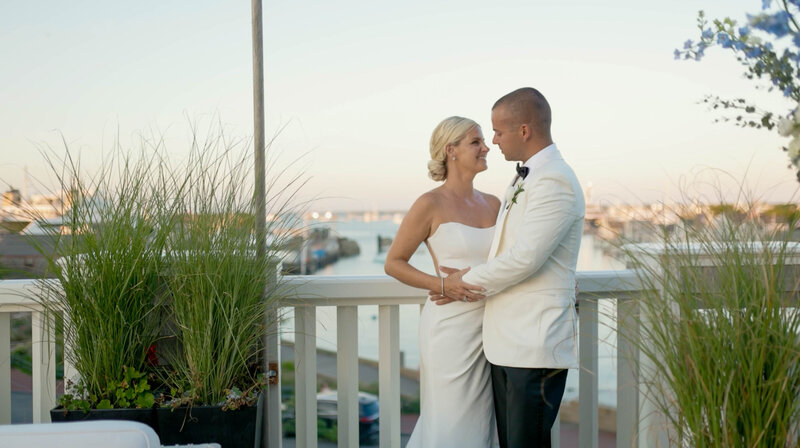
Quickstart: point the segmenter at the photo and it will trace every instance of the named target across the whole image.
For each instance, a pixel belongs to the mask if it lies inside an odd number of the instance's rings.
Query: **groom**
[[[584,218],[584,199],[577,177],[561,156],[550,135],[551,111],[548,102],[537,89],[521,88],[500,98],[493,107],[491,117],[494,133],[493,143],[498,145],[506,160],[519,162],[516,176],[505,197],[497,222],[493,243],[486,263],[459,271],[449,270],[450,275],[445,279],[445,296],[433,297],[440,304],[467,299],[477,293],[487,296],[483,325],[484,356],[490,361],[500,447],[550,447],[550,429],[555,420],[564,390],[568,368],[577,368],[577,318],[575,310],[575,271]]]

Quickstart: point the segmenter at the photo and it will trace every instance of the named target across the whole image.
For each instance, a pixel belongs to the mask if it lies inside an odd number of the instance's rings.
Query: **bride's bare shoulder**
[[[419,196],[412,206],[412,208],[416,208],[415,207],[427,209],[436,207],[442,200],[442,193],[439,188],[435,188],[426,192]]]
[[[439,194],[435,189],[425,193],[418,197],[409,209],[402,221],[396,239],[403,238],[414,238],[419,240],[414,247],[427,238],[434,223],[441,199]]]
[[[481,194],[485,201],[486,201],[492,205],[496,205],[499,207],[500,203],[500,199],[497,197],[491,194],[479,191],[480,195]]]

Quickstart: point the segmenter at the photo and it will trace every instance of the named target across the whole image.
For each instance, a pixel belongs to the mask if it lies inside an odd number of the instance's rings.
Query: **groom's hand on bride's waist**
[[[470,269],[469,267],[459,270],[443,266],[438,267],[442,275],[449,274],[442,279],[442,291],[429,291],[429,298],[438,305],[444,305],[455,301],[472,302],[481,300],[486,297],[482,294],[484,288],[480,286],[467,283],[462,280],[463,275],[467,273]]]

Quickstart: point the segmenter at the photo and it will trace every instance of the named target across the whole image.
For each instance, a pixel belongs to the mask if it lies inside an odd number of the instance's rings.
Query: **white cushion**
[[[109,447],[122,448],[161,448],[160,441],[153,429],[146,425],[138,422],[119,420],[101,420],[97,421],[70,422],[66,423],[0,425],[0,447],[7,448],[48,448],[52,447],[61,448],[105,448]]]
[[[197,444],[179,445],[175,445],[163,446],[163,448],[222,448],[220,444],[216,443],[205,443],[203,444]]]

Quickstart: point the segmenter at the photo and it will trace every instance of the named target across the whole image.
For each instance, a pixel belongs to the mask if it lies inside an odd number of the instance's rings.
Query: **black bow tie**
[[[525,179],[529,172],[529,167],[525,166],[521,166],[518,162],[516,168],[517,175],[521,177],[523,179]]]

